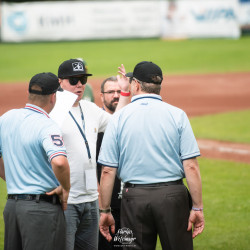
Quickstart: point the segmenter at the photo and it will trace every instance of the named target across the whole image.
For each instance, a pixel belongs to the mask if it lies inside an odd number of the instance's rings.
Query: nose
[[[78,87],[82,87],[83,86],[81,82],[80,81],[79,79],[76,85]]]
[[[120,95],[121,94],[117,92],[119,91],[115,91],[114,93],[114,97],[119,97]]]

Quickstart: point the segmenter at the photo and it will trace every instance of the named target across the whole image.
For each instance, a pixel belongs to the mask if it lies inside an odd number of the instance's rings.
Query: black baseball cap
[[[58,79],[56,75],[50,72],[42,73],[37,74],[31,78],[29,85],[29,93],[32,93],[40,95],[48,95],[56,92],[58,89],[60,85]],[[32,88],[35,84],[41,88],[41,91],[39,90],[32,89]]]
[[[92,74],[89,74],[88,75],[86,66],[82,60],[76,59],[70,59],[65,61],[59,66],[58,73],[58,77],[63,79],[64,78],[72,76],[84,75],[87,76],[92,76]]]
[[[127,77],[133,78],[133,77],[140,81],[148,83],[159,84],[161,84],[163,77],[161,68],[152,62],[146,61],[142,61],[136,65],[133,71],[126,74]]]

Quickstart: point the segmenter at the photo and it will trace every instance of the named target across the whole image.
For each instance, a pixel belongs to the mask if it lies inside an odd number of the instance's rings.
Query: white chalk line
[[[228,153],[232,153],[244,155],[250,155],[250,150],[244,149],[237,149],[229,147],[221,146],[213,146],[199,145],[200,149],[215,150],[221,152]]]

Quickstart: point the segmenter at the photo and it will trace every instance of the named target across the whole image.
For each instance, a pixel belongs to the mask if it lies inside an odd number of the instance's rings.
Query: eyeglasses
[[[78,85],[76,84],[80,81],[82,85],[85,85],[87,82],[87,76],[82,76],[80,77],[71,77],[65,78],[63,79],[68,79],[70,84],[74,86],[74,85]]]
[[[121,90],[117,90],[117,91],[112,90],[112,91],[103,92],[101,93],[111,94],[109,95],[114,95],[115,93],[120,94],[121,92]]]

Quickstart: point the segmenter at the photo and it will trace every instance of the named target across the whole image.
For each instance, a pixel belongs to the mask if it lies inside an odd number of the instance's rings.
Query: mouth
[[[111,102],[117,104],[119,101],[119,99],[116,99]]]

